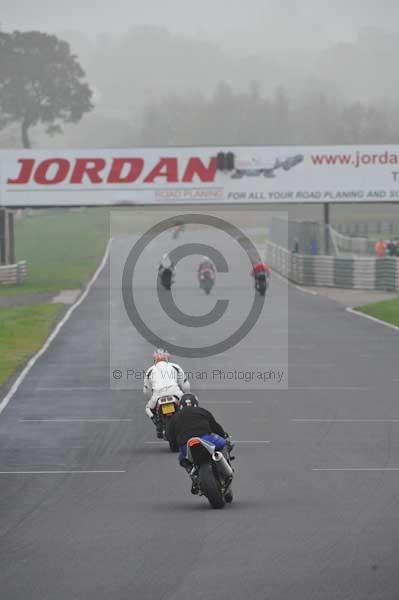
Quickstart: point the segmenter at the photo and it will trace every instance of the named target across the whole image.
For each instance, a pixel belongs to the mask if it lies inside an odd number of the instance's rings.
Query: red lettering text
[[[195,157],[190,159],[187,165],[182,181],[184,183],[192,183],[195,176],[196,176],[203,182],[213,182],[215,178],[217,166],[217,158],[212,158],[209,163],[208,167],[204,164],[200,158]]]
[[[103,180],[100,173],[106,166],[106,161],[103,159],[94,159],[77,159],[75,166],[72,173],[70,182],[73,184],[82,184],[85,176],[87,176],[90,182],[96,184],[102,183]]]
[[[37,168],[34,177],[34,181],[39,184],[46,185],[58,184],[65,180],[69,172],[70,164],[68,160],[64,159],[46,159]]]
[[[35,161],[34,159],[19,159],[17,162],[21,164],[21,168],[18,177],[14,179],[9,178],[7,182],[9,184],[24,184],[28,183],[30,179],[32,174]]]
[[[150,172],[144,180],[144,183],[154,183],[155,179],[159,177],[165,177],[168,183],[178,183],[178,167],[177,158],[162,158],[154,168]]]
[[[140,176],[143,170],[144,164],[144,160],[140,158],[117,158],[113,160],[110,172],[107,181],[110,184],[121,184],[135,182]],[[127,166],[127,172],[125,171]]]

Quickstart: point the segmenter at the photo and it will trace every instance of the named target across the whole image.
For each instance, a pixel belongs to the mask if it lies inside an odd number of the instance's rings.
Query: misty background
[[[246,3],[236,0],[171,0],[167,2],[127,0],[71,0],[66,4],[58,0],[0,0],[0,22],[3,31],[34,30],[55,34],[69,42],[86,74],[93,96],[94,109],[77,124],[65,126],[63,134],[50,137],[38,126],[32,133],[33,147],[120,147],[140,145],[253,144],[304,144],[399,143],[399,79],[396,68],[399,51],[399,6],[396,0],[250,0]],[[12,125],[0,131],[0,147],[20,147],[18,127]]]

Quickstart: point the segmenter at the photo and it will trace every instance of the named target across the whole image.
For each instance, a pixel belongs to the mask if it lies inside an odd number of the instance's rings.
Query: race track
[[[109,269],[107,265],[82,305],[77,309],[44,356],[38,361],[0,417],[0,600],[201,600],[212,597],[218,600],[367,600],[398,600],[398,540],[399,478],[398,333],[346,312],[337,303],[290,287],[288,319],[289,389],[201,391],[202,404],[210,409],[237,441],[236,456],[235,502],[221,511],[210,510],[205,500],[190,496],[188,478],[164,443],[156,442],[152,426],[145,415],[140,391],[109,388]],[[275,276],[263,311],[268,333],[267,344],[273,346],[280,333],[274,325],[287,295],[287,284]],[[123,316],[114,323],[124,351],[133,351],[132,361],[148,366],[151,346],[138,335],[127,334]],[[262,321],[238,347],[244,364],[247,352],[261,353],[266,341]],[[183,302],[198,307],[199,290],[188,285],[182,286]],[[154,323],[162,329],[162,314],[153,312]],[[247,272],[235,291],[248,288]],[[230,367],[229,359],[222,354],[217,365]],[[116,242],[116,253],[124,254],[123,242]]]

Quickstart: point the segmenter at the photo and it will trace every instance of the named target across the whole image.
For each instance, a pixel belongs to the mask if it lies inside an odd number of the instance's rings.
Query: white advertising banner
[[[275,147],[199,147],[139,148],[118,150],[0,151],[0,172],[1,188],[0,205],[10,207],[153,204],[206,203],[216,204],[237,203],[389,202],[399,201],[399,146],[365,146]],[[218,170],[217,154],[233,152],[234,160],[228,171]]]

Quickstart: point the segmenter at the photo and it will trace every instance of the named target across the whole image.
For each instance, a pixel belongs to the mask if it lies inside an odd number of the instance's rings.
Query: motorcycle
[[[159,270],[158,276],[160,280],[161,285],[167,290],[170,291],[173,281],[173,269],[171,268],[164,268]]]
[[[169,443],[170,450],[173,452],[178,452],[179,448],[176,442],[169,440],[169,434],[170,420],[173,415],[178,411],[179,407],[179,399],[175,396],[171,395],[167,395],[159,398],[157,405],[156,413],[159,429],[160,431],[162,429],[164,439]]]
[[[194,437],[189,439],[187,443],[186,460],[190,462],[193,466],[193,470],[190,475],[193,482],[198,485],[199,495],[204,495],[207,499],[212,508],[219,509],[223,508],[225,504],[233,502],[233,494],[231,487],[233,476],[233,470],[230,463],[233,458],[230,454],[233,447],[232,445],[226,445],[222,452],[215,451],[215,445],[198,437]]]
[[[255,288],[259,293],[261,296],[265,296],[266,292],[268,288],[268,279],[265,273],[261,273],[255,277]]]
[[[199,272],[199,281],[200,289],[203,289],[207,295],[211,292],[212,289],[214,284],[215,278],[214,272],[210,269],[205,269]]]
[[[181,232],[182,234],[184,230],[184,224],[179,224],[181,223],[177,224],[176,224],[173,235],[173,239],[177,239]]]

